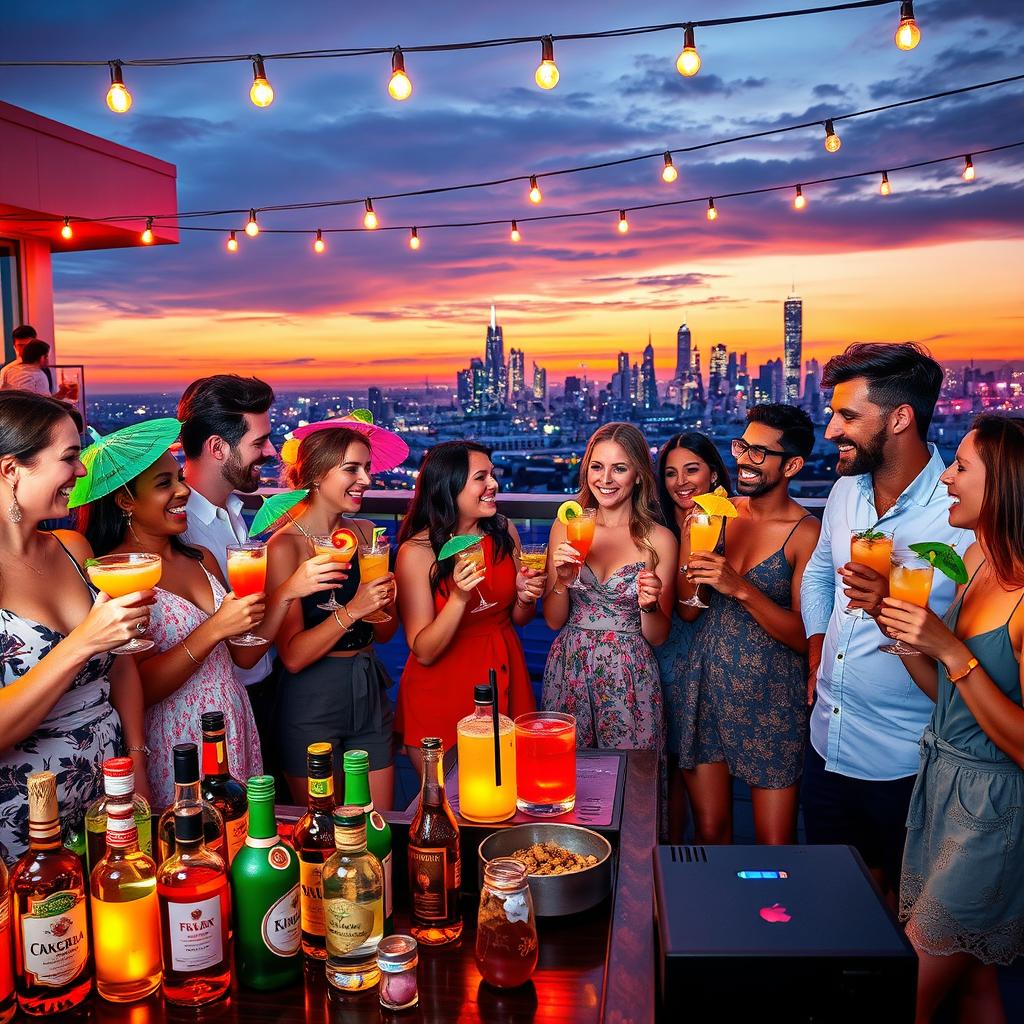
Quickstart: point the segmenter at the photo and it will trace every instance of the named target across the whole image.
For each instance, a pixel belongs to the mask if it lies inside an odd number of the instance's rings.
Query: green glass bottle
[[[390,826],[374,808],[369,786],[369,764],[367,752],[362,750],[346,751],[343,757],[344,783],[344,804],[358,806],[364,810],[366,817],[367,849],[381,862],[384,878],[383,906],[384,910],[384,935],[393,933],[392,878],[392,836]]]
[[[302,979],[301,926],[298,858],[292,849],[278,837],[274,811],[274,779],[270,776],[255,776],[248,780],[248,832],[245,844],[237,853],[230,869],[236,944],[235,958],[238,981],[245,987],[270,991],[296,983]]]

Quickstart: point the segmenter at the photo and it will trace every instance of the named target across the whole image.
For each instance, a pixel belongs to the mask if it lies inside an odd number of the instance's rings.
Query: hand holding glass
[[[890,575],[890,563],[893,547],[893,534],[889,532],[872,529],[856,531],[851,534],[851,545],[850,562],[866,566],[886,578]],[[846,614],[859,616],[863,609],[851,608],[848,603],[843,609]]]
[[[927,607],[933,580],[934,568],[929,560],[918,556],[910,551],[894,551],[891,557],[891,564],[889,584],[889,594],[891,598],[909,603],[922,608]],[[879,650],[890,654],[907,656],[920,654],[917,649],[901,640],[894,637],[894,642],[880,646]]]
[[[227,572],[228,582],[235,596],[241,599],[265,591],[267,564],[267,548],[265,544],[251,542],[227,546]],[[228,638],[228,642],[236,646],[255,646],[269,644],[268,640],[249,631],[240,635]]]
[[[370,583],[387,575],[389,570],[389,545],[387,541],[379,540],[374,544],[363,544],[359,546],[359,567],[361,583]],[[383,610],[379,610],[364,617],[363,621],[370,623],[383,623],[391,621],[391,616]]]
[[[691,554],[699,551],[714,552],[719,542],[724,520],[722,516],[713,516],[699,511],[695,511],[690,514],[689,521],[689,541]],[[678,603],[685,606],[707,609],[708,605],[701,600],[699,592],[699,584],[695,588],[693,596],[687,599],[680,599]],[[684,574],[689,566],[683,566],[679,571]]]
[[[566,527],[566,537],[571,546],[577,551],[581,564],[585,562],[594,541],[596,522],[596,508],[585,508],[581,515],[568,520]],[[577,589],[582,589],[578,572],[576,577],[570,586]]]
[[[356,546],[335,547],[330,535],[312,535],[310,539],[316,556],[327,556],[335,563],[346,564],[350,563],[352,557],[356,552]],[[317,605],[318,609],[331,612],[338,610],[344,606],[336,600],[336,591],[332,588],[329,599]]]
[[[162,557],[156,554],[139,552],[106,555],[89,561],[87,572],[92,583],[109,598],[122,597],[132,593],[155,588],[160,581],[162,573]],[[143,636],[134,638],[110,651],[114,654],[132,654],[150,650],[155,642]]]
[[[482,541],[458,552],[457,558],[463,563],[470,562],[474,567],[474,572],[486,572],[486,561]],[[471,615],[495,607],[496,602],[489,602],[484,599],[481,588],[482,584],[477,589],[479,604],[471,610]]]

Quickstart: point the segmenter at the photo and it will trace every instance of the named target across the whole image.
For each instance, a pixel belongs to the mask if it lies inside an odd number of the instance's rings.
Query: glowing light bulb
[[[967,154],[962,174],[962,179],[966,182],[974,182],[976,175],[976,173],[971,156]]]
[[[392,73],[388,86],[388,91],[391,98],[397,101],[403,101],[409,98],[412,92],[412,84],[405,70],[404,57],[400,47],[395,47],[392,57]]]
[[[617,227],[619,232],[623,234],[627,233],[629,229],[629,223],[627,219],[625,210],[619,210],[619,219]]]
[[[106,95],[106,104],[112,112],[121,114],[127,112],[132,104],[132,96],[124,84],[122,75],[121,64],[115,61],[110,63],[110,70],[111,84]]]
[[[511,226],[510,238],[512,242],[520,242],[521,236],[516,220],[513,220]]]
[[[274,100],[274,91],[267,78],[262,57],[257,56],[253,58],[253,68],[254,80],[249,92],[250,100],[256,106],[262,108],[268,107]]]
[[[673,163],[670,152],[664,153],[664,166],[662,172],[662,180],[667,183],[672,183],[676,181],[678,177],[678,172]]]
[[[714,199],[710,197],[707,213],[707,218],[710,222],[716,220],[718,216],[718,212],[715,206]]]
[[[255,209],[250,209],[249,218],[244,230],[247,236],[252,237],[256,237],[259,233],[260,229],[256,219],[256,214]]]
[[[318,228],[316,232],[316,236],[313,245],[314,252],[318,254],[323,253],[327,248],[326,243],[323,239],[322,234],[322,230]]]
[[[826,136],[824,146],[829,153],[836,153],[841,147],[841,140],[835,131],[832,119],[825,120],[825,132]]]
[[[699,72],[702,62],[695,45],[694,30],[693,25],[687,25],[684,30],[684,46],[676,61],[676,67],[678,72],[685,77],[693,77]]]
[[[365,201],[364,227],[369,230],[376,229],[379,225],[379,221],[372,204],[372,200],[368,198]]]
[[[412,227],[409,242],[409,246],[413,251],[420,249],[421,241],[418,235],[417,227]]]
[[[530,185],[529,198],[532,203],[536,204],[540,204],[543,198],[542,193],[538,185],[536,176],[530,176]]]
[[[150,217],[146,219],[146,225],[140,237],[142,243],[148,245],[153,244],[154,238],[152,227],[154,218]]]
[[[73,231],[70,225],[70,221],[69,217],[64,217],[63,221],[63,225],[61,229],[61,236],[65,241],[70,240],[73,236]]]
[[[553,89],[559,81],[559,72],[554,60],[553,51],[553,38],[545,35],[542,39],[542,59],[535,72],[535,82],[541,88],[547,90]]]
[[[232,230],[229,235],[229,239],[227,240],[226,247],[228,252],[233,253],[237,252],[238,248],[238,242],[236,236],[236,232]]]
[[[882,176],[879,191],[882,196],[890,196],[892,189],[886,171],[882,171]]]
[[[801,185],[797,185],[796,188],[793,204],[796,210],[802,210],[806,207],[807,201],[803,194]]]
[[[894,37],[895,44],[900,50],[908,51],[913,49],[920,43],[921,33],[914,16],[912,0],[902,0],[899,24]]]

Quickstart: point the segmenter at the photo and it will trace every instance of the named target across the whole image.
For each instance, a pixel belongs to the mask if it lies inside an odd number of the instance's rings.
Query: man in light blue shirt
[[[916,346],[908,344],[855,344],[826,364],[821,386],[834,388],[831,417],[824,436],[837,444],[839,477],[826,502],[820,539],[803,575],[800,607],[809,641],[810,688],[816,687],[801,797],[808,842],[855,845],[884,889],[898,891],[908,803],[919,763],[918,744],[934,705],[914,683],[899,658],[878,650],[888,640],[875,622],[882,598],[888,594],[888,577],[850,560],[850,534],[872,528],[892,535],[894,550],[922,541],[944,541],[963,553],[974,536],[948,524],[949,498],[939,479],[944,467],[936,448],[924,441],[944,375],[939,365]],[[954,598],[954,583],[936,571],[929,606],[942,615]]]

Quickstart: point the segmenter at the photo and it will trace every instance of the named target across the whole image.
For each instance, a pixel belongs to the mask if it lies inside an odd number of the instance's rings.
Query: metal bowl
[[[484,865],[491,860],[506,856],[537,843],[551,842],[567,850],[583,855],[597,856],[597,864],[579,871],[557,875],[529,875],[528,879],[536,915],[542,917],[555,917],[578,913],[591,908],[602,901],[611,889],[612,877],[611,845],[603,836],[586,828],[567,824],[538,822],[499,829],[486,838],[478,848],[479,874],[482,884]]]

